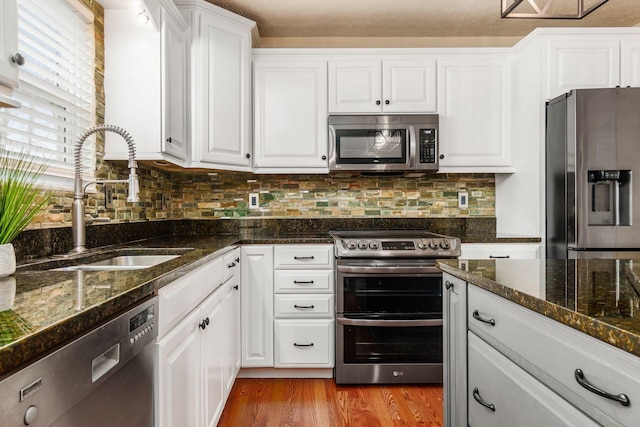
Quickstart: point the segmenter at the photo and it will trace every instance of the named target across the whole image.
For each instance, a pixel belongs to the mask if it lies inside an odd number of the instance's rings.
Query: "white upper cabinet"
[[[105,122],[125,128],[135,141],[137,160],[165,160],[182,165],[186,163],[188,151],[186,127],[186,51],[187,45],[186,24],[173,3],[167,0],[144,0],[153,21],[145,24],[138,22],[136,9],[105,9],[105,18]],[[106,133],[105,160],[128,159],[127,146],[117,134]]]
[[[190,112],[191,117],[190,140],[192,144],[192,166],[211,167],[221,169],[250,170],[251,122],[251,31],[256,26],[254,22],[202,0],[176,0],[176,4],[191,27],[192,42],[190,52]]]
[[[436,61],[429,59],[390,59],[378,60],[357,59],[353,60],[329,60],[329,113],[430,113],[436,111]]]
[[[327,62],[322,60],[273,56],[266,58],[254,55],[254,170],[258,173],[328,173],[327,74]]]
[[[446,58],[438,61],[438,110],[440,118],[439,130],[440,164],[440,172],[513,172],[512,126],[513,90],[513,77],[511,58],[505,55],[487,53],[483,55],[469,55]]]
[[[0,22],[2,25],[2,31],[0,31],[0,83],[12,87],[16,87],[18,83],[18,65],[12,59],[18,52],[17,4],[17,0],[3,0],[0,6]]]
[[[548,42],[547,98],[550,99],[565,93],[572,89],[614,87],[620,84],[620,41],[616,39],[601,39],[587,36],[582,37],[555,39]]]
[[[621,78],[620,85],[624,87],[627,86],[640,87],[640,39],[637,37],[633,38],[629,37],[622,40],[621,43]]]

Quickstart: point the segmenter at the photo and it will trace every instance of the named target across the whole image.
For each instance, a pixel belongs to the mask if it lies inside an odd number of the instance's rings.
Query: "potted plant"
[[[38,215],[49,200],[50,194],[38,184],[38,179],[46,169],[46,165],[36,164],[26,152],[13,152],[0,147],[0,278],[13,274],[16,266],[15,253],[12,243],[13,239]]]

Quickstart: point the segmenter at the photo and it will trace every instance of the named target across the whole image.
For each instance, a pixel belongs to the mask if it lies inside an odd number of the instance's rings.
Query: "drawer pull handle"
[[[492,259],[507,259],[511,257],[509,255],[499,256],[489,255],[489,258]]]
[[[306,306],[294,304],[294,308],[301,309],[314,309],[314,305],[310,305]]]
[[[495,321],[494,319],[490,319],[488,320],[481,317],[478,310],[474,310],[474,311],[472,314],[474,318],[475,319],[482,322],[490,324],[491,326],[495,326]]]
[[[305,344],[301,344],[295,343],[293,345],[296,347],[313,347],[314,345],[314,343]]]
[[[237,263],[233,262],[229,264],[228,263],[228,268],[232,268],[236,266],[236,264]]]
[[[204,330],[205,329],[208,324],[209,326],[210,321],[208,317],[207,316],[199,325],[200,328]]]
[[[294,280],[293,283],[296,284],[313,284],[314,282],[313,280],[309,281],[302,281]]]
[[[585,377],[583,371],[580,369],[575,369],[575,378],[578,383],[584,388],[588,390],[593,393],[612,400],[619,402],[623,406],[630,406],[630,401],[627,395],[623,394],[614,395],[604,391],[591,384]]]
[[[314,256],[294,256],[294,259],[297,260],[313,260],[314,258]]]
[[[445,283],[445,288],[448,290],[454,287],[454,283],[447,281]]]
[[[477,387],[475,387],[473,391],[473,396],[476,401],[483,406],[494,412],[495,412],[495,405],[493,404],[486,403],[481,397],[479,393],[479,391]]]

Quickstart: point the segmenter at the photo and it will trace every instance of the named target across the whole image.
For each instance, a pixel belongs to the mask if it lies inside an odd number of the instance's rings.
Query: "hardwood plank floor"
[[[218,427],[326,427],[394,427],[425,426],[434,427],[443,425],[443,394],[441,385],[390,385],[368,386],[338,386],[333,379],[245,379],[237,378],[220,420]]]

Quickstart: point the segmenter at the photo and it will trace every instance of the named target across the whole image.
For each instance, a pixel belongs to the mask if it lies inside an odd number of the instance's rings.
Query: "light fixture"
[[[502,18],[535,18],[574,19],[581,19],[609,0],[501,0],[501,14]]]

